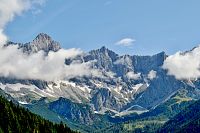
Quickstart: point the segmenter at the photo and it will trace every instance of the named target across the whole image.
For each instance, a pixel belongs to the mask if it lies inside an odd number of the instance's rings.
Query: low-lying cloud
[[[4,33],[4,29],[6,28],[7,23],[13,20],[16,15],[21,15],[23,12],[33,8],[35,9],[34,5],[42,5],[47,0],[0,0],[0,57],[0,76],[6,77],[10,77],[20,79],[33,79],[49,81],[65,79],[69,79],[74,77],[83,76],[102,76],[97,70],[91,69],[91,62],[83,63],[74,62],[69,65],[65,65],[65,59],[73,58],[83,53],[80,49],[70,49],[66,50],[62,49],[56,52],[49,52],[47,56],[42,50],[37,53],[31,54],[24,54],[20,48],[19,50],[17,45],[13,45],[6,47],[3,46],[6,42],[8,38]]]
[[[136,80],[139,79],[141,77],[141,73],[135,73],[131,71],[132,72],[129,72],[125,75],[130,79]]]
[[[177,78],[176,79],[182,80],[180,79],[195,79],[200,77],[200,47],[197,47],[191,51],[184,53],[178,52],[175,54],[170,56],[164,61],[163,68],[167,70],[169,75],[173,75]]]
[[[20,79],[36,79],[48,81],[52,81],[64,79],[68,79],[81,76],[96,76],[100,75],[98,71],[94,69],[91,69],[91,62],[84,63],[80,63],[76,62],[69,65],[65,65],[65,59],[73,58],[77,56],[77,55],[81,55],[82,53],[83,52],[78,49],[70,49],[66,50],[62,49],[56,52],[49,52],[47,56],[45,54],[42,50],[37,53],[31,54],[29,55],[22,52],[22,50],[17,48],[17,46],[9,46],[0,49],[0,76],[6,77],[10,77]]]
[[[148,79],[153,80],[155,77],[156,79],[157,72],[153,70],[151,70],[148,74]]]

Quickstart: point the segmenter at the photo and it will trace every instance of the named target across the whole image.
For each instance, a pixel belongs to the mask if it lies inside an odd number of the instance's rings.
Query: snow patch
[[[136,91],[134,92],[136,92],[144,85],[142,83],[138,83],[140,84],[137,84],[131,88]]]
[[[29,103],[21,101],[18,101],[19,103],[24,105],[29,104]]]

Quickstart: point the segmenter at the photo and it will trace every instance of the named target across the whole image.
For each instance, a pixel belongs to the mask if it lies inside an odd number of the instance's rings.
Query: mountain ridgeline
[[[166,122],[187,107],[192,103],[200,98],[200,80],[178,80],[173,76],[167,74],[167,70],[163,69],[164,62],[168,56],[164,51],[151,56],[127,55],[119,55],[111,50],[103,46],[102,48],[78,55],[73,58],[68,58],[64,60],[66,66],[76,63],[86,63],[90,64],[91,69],[95,69],[102,74],[98,77],[92,76],[81,76],[70,78],[66,80],[48,81],[24,79],[18,79],[9,77],[0,77],[0,87],[5,94],[9,94],[13,100],[20,103],[24,107],[28,108],[33,112],[42,116],[47,119],[58,123],[62,121],[74,129],[77,129],[83,132],[102,131],[121,131],[120,128],[127,132],[130,131],[143,131],[154,132]],[[62,49],[59,43],[55,41],[49,36],[47,34],[41,33],[31,42],[23,44],[19,43],[8,42],[5,46],[15,45],[25,53],[30,54],[36,53],[40,51],[44,51],[47,57],[49,52],[56,52]],[[152,125],[156,125],[154,130],[149,128],[148,124]]]
[[[31,42],[23,44],[21,43],[8,42],[5,46],[14,45],[18,45],[20,50],[21,48],[23,51],[24,52],[29,54],[32,53],[36,53],[41,50],[42,50],[47,53],[50,51],[54,51],[55,52],[59,50],[60,48],[61,50],[60,44],[57,42],[51,39],[51,37],[46,34],[42,33],[41,33]]]

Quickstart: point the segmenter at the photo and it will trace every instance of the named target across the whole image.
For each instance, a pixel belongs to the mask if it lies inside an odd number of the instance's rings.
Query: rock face
[[[93,109],[89,106],[87,105],[74,103],[67,99],[63,98],[59,98],[58,100],[51,103],[50,102],[49,109],[66,118],[72,121],[78,122],[83,124],[85,123],[89,124],[94,121],[95,118]]]
[[[50,99],[57,100],[50,105],[50,109],[68,119],[83,123],[90,123],[95,119],[92,114],[95,112],[102,114],[110,111],[115,114],[119,113],[123,114],[124,111],[129,112],[137,111],[137,108],[132,107],[139,107],[146,111],[147,110],[154,108],[168,99],[180,89],[189,89],[187,95],[195,99],[198,99],[200,95],[200,84],[199,80],[194,81],[189,83],[188,81],[181,81],[177,80],[172,76],[167,75],[167,71],[161,68],[167,56],[164,52],[159,53],[152,56],[119,55],[103,46],[101,49],[93,50],[74,59],[65,60],[66,65],[70,65],[73,61],[84,62],[92,62],[92,67],[99,70],[103,74],[104,78],[97,78],[79,77],[71,79],[68,81],[48,82],[31,80],[23,80],[11,79],[0,77],[0,87],[6,92],[10,94],[15,98],[24,102],[31,102],[32,100],[36,100],[42,97],[49,97]],[[18,45],[26,54],[35,53],[42,50],[46,53],[51,52],[49,51],[56,52],[61,48],[58,42],[54,41],[46,34],[41,33],[31,42],[25,44],[15,43],[9,43],[4,46],[13,45]],[[147,75],[152,71],[156,72],[155,77],[150,79]],[[14,84],[19,86],[14,88]]]
[[[57,51],[61,48],[59,43],[51,39],[51,37],[46,34],[42,33],[41,33],[29,44],[31,48],[28,50],[33,52],[37,52],[41,50],[42,50],[46,52],[52,51],[56,52]]]
[[[113,94],[107,89],[106,88],[102,88],[98,90],[93,96],[91,100],[91,102],[94,106],[97,111],[100,111],[106,109],[114,109],[118,111],[120,111],[120,110],[122,106],[117,100]]]
[[[50,52],[48,51],[52,51],[54,52],[58,51],[61,47],[59,43],[53,40],[52,39],[49,35],[42,33],[40,33],[32,42],[26,43],[25,44],[17,43],[10,42],[7,44],[5,45],[18,45],[20,49],[21,47],[25,53],[35,53],[42,50],[46,53]]]

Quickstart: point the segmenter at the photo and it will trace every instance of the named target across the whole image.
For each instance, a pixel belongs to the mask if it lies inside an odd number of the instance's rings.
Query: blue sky
[[[165,50],[167,54],[172,54],[179,51],[189,50],[200,43],[200,7],[199,9],[200,1],[198,0],[123,0],[47,0],[46,4],[39,9],[29,11],[20,16],[16,17],[15,20],[8,24],[5,32],[9,37],[11,41],[20,42],[28,42],[34,39],[37,34],[41,32],[46,33],[53,37],[54,40],[59,41],[64,48],[80,48],[87,51],[105,46],[120,54],[143,55],[151,55]],[[117,42],[125,38],[129,38],[134,40],[131,46],[126,46],[116,45]]]

